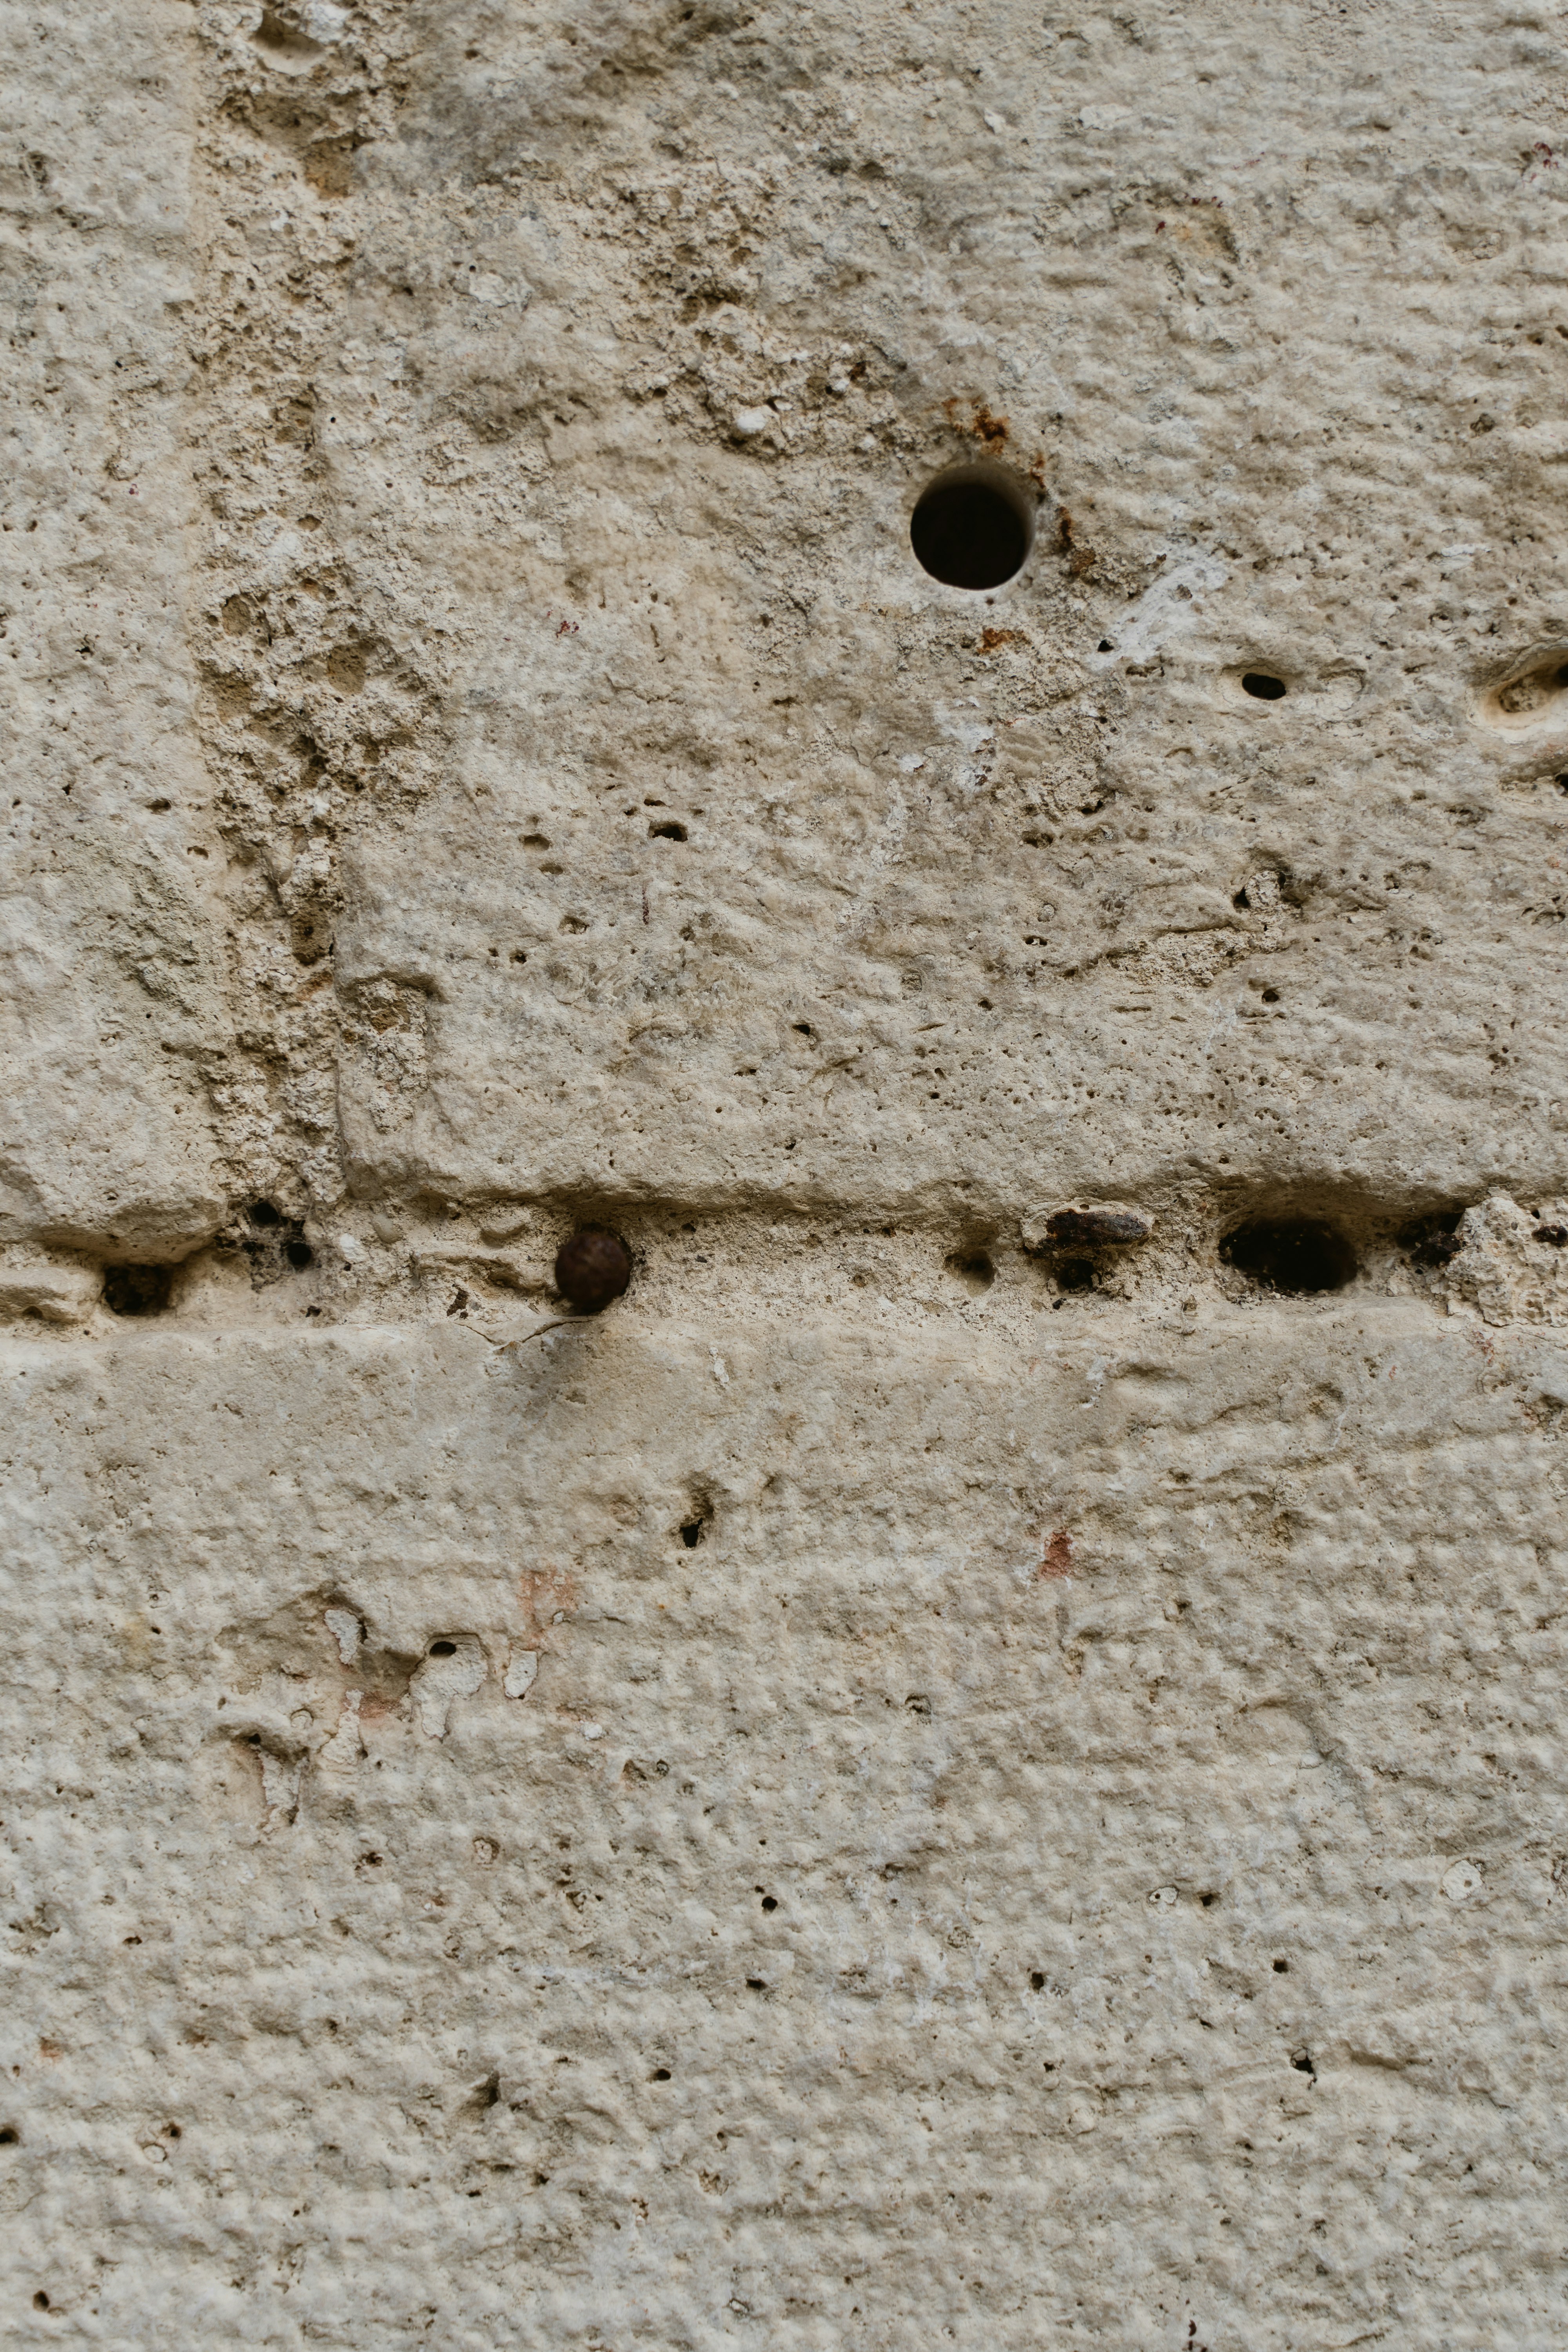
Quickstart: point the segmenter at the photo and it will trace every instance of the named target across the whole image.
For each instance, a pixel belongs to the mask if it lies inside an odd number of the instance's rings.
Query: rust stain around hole
[[[998,453],[1006,444],[1010,432],[1010,420],[1005,416],[998,416],[984,402],[972,402],[972,421],[966,425],[960,422],[958,413],[961,404],[955,395],[942,402],[943,410],[954,430],[972,436],[993,454]]]

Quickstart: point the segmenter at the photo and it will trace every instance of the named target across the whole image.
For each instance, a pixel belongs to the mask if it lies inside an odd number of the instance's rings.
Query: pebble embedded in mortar
[[[557,1290],[574,1307],[584,1312],[598,1312],[626,1290],[632,1269],[631,1253],[617,1234],[601,1226],[584,1226],[570,1236],[558,1252],[554,1271]]]

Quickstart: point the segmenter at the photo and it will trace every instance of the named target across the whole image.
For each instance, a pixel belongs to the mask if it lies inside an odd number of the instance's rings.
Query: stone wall
[[[6,2341],[350,2347],[1068,2347],[1244,2352],[1568,2345],[1563,2195],[1568,1108],[1561,1039],[1568,823],[1568,280],[1560,15],[1541,5],[1044,8],[595,0],[151,5],[8,8],[3,188],[11,459],[1,489],[7,851],[0,919],[0,1293],[8,1685],[0,2121]],[[963,546],[1020,535],[986,587],[933,578],[918,502],[947,486]],[[630,1286],[599,1313],[557,1286],[557,1251],[585,1225],[623,1238]]]

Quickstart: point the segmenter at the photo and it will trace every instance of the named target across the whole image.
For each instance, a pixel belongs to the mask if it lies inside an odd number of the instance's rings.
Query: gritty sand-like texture
[[[1567,2345],[1568,1075],[1562,1039],[1568,870],[1568,327],[1563,15],[1542,5],[1131,7],[382,0],[0,6],[6,463],[0,483],[0,1343],[5,1758],[0,1780],[0,2342],[361,2352],[1562,2352]],[[910,547],[916,501],[947,474],[998,488],[1028,547],[990,590],[942,584]],[[623,1237],[630,1286],[591,1317],[556,1287],[557,1252],[584,1224]]]

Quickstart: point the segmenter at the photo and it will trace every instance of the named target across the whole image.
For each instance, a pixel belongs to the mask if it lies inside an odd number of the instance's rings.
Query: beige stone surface
[[[1536,5],[1130,8],[497,0],[158,0],[131,15],[10,5],[0,173],[9,456],[0,501],[5,850],[0,871],[0,1342],[7,1679],[0,2142],[5,2341],[306,2347],[1088,2346],[1179,2352],[1542,2352],[1568,2343],[1562,2187],[1568,1084],[1560,1036],[1568,828],[1568,308],[1560,11]],[[1032,518],[1024,568],[989,593],[941,585],[914,561],[909,517],[933,478],[983,459]],[[555,1250],[583,1221],[611,1223],[634,1253],[626,1297],[587,1321],[553,1290]],[[1285,1245],[1346,1279],[1294,1294]]]

